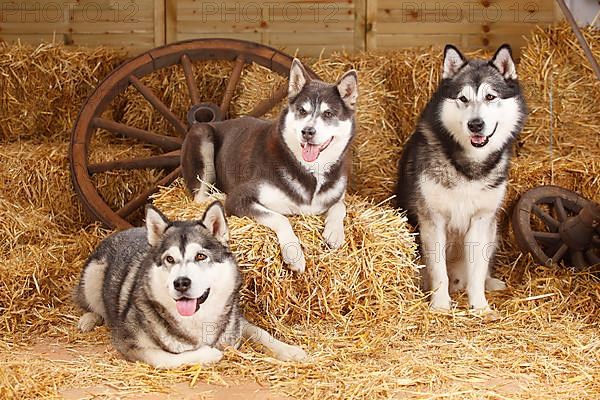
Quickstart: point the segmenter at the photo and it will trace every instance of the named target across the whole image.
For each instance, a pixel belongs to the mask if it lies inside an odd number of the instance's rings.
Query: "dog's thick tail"
[[[213,129],[210,125],[203,123],[199,123],[192,126],[185,139],[182,146],[181,161],[182,171],[186,186],[196,201],[201,202],[205,200],[208,196],[208,187],[216,182],[215,162],[215,152],[214,137],[215,133]]]

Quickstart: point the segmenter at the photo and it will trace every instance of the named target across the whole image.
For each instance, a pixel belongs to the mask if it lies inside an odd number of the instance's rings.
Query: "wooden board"
[[[406,1],[390,0],[368,0],[372,19],[373,31],[367,41],[367,49],[371,50],[433,45],[455,44],[465,50],[473,50],[480,49],[491,50],[503,43],[510,43],[516,51],[524,44],[524,38],[538,25],[551,24],[559,19],[554,0],[533,0],[525,1],[503,0],[484,0],[457,2],[443,2],[435,0]]]
[[[405,1],[401,0],[281,0],[277,1],[231,0],[208,1],[200,0],[80,0],[68,2],[49,0],[24,1],[0,0],[0,40],[29,42],[52,41],[86,46],[103,45],[125,47],[134,53],[164,44],[186,39],[226,37],[255,41],[303,56],[316,56],[336,51],[384,50],[407,47],[454,44],[465,50],[485,49],[490,51],[501,43],[508,42],[517,50],[524,42],[524,38],[537,25],[551,24],[561,18],[554,0],[480,0],[453,2],[434,0]]]
[[[169,40],[179,40],[196,37],[233,37],[252,40],[303,56],[316,56],[336,50],[354,51],[364,49],[364,12],[367,0],[325,0],[309,1],[283,0],[276,2],[260,2],[249,0],[224,0],[217,2],[201,2],[193,0],[167,0],[175,10],[174,20],[176,25],[174,36]]]
[[[48,0],[24,1],[10,1],[0,0],[0,40],[10,42],[18,40],[23,42],[36,44],[42,41],[51,41],[74,45],[93,46],[103,45],[128,48],[135,52],[153,47],[164,43],[164,35],[157,26],[157,18],[160,18],[160,25],[163,25],[161,11],[164,7],[160,5],[159,0],[132,0],[125,1],[103,0],[82,0],[67,2],[60,2]]]

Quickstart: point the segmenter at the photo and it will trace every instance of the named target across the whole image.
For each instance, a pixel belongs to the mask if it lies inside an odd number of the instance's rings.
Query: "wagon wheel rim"
[[[560,187],[548,185],[532,189],[522,195],[515,205],[512,217],[513,232],[520,248],[531,253],[535,260],[543,265],[556,265],[567,258],[573,266],[580,268],[600,263],[600,227],[596,227],[592,237],[590,247],[586,249],[576,249],[569,247],[561,233],[561,227],[568,219],[580,213],[584,207],[594,204],[574,192]],[[537,227],[532,227],[532,219],[537,219]]]
[[[88,214],[111,228],[123,229],[133,226],[127,218],[146,204],[149,197],[163,186],[167,186],[181,176],[180,149],[190,124],[194,119],[204,123],[213,120],[227,119],[244,68],[251,63],[259,64],[286,78],[294,58],[270,47],[247,41],[228,39],[198,39],[171,44],[148,51],[124,63],[107,76],[87,99],[79,114],[72,133],[69,151],[71,172],[74,189]],[[164,119],[178,135],[172,136],[130,126],[101,116],[116,98],[130,87],[134,88]],[[91,178],[95,174],[118,170],[149,169],[162,169],[165,175],[150,184],[116,211],[102,196]],[[96,163],[90,163],[90,142],[95,132],[101,129],[118,137],[125,137],[161,149],[161,154],[144,157]],[[156,93],[142,82],[142,78],[160,70],[179,65],[182,69],[190,101],[187,122],[175,115]],[[233,66],[219,104],[203,102],[194,73],[194,61],[233,61]],[[258,117],[265,115],[287,96],[287,80],[272,92],[270,96],[257,103],[247,115]],[[311,77],[318,79],[317,75],[310,69],[305,68]]]

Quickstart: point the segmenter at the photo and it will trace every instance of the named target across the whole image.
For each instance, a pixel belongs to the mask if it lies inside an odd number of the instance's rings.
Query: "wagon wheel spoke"
[[[559,221],[558,221],[540,207],[539,206],[534,204],[532,207],[532,211],[554,232],[558,230],[559,225]]]
[[[270,110],[280,101],[287,95],[288,91],[288,85],[287,83],[280,86],[273,94],[270,98],[264,100],[260,103],[252,110],[247,114],[254,117],[260,117],[267,113]]]
[[[98,117],[93,120],[93,127],[104,129],[111,132],[121,134],[129,138],[140,140],[159,147],[165,151],[172,151],[181,148],[182,142],[181,138],[166,136],[161,135],[144,130],[119,123],[103,118]]]
[[[600,264],[600,257],[598,257],[595,253],[593,249],[588,249],[585,254],[586,254],[586,256],[591,265],[596,264]]]
[[[562,199],[560,197],[556,197],[555,200],[555,209],[558,215],[559,221],[565,221],[567,217],[567,213],[564,206]]]
[[[587,263],[585,259],[584,253],[581,251],[574,251],[570,253],[572,266],[576,268],[583,268],[587,266]]]
[[[183,69],[185,77],[191,100],[192,106],[200,103],[200,99],[198,89],[194,75],[194,71],[192,63],[188,55],[184,53],[181,58],[181,62]]]
[[[553,245],[557,244],[558,241],[560,241],[560,234],[558,233],[550,232],[532,231],[533,235],[535,239],[548,245]]]
[[[94,174],[114,170],[126,170],[152,168],[172,169],[180,165],[180,151],[177,150],[169,153],[156,156],[144,157],[129,159],[104,162],[91,164],[87,167],[90,174]]]
[[[148,197],[158,191],[160,186],[166,186],[170,184],[181,175],[181,166],[177,167],[177,168],[161,179],[148,189],[138,195],[127,203],[121,208],[116,212],[120,217],[125,218],[127,217],[137,209],[144,205],[147,201]]]
[[[146,100],[157,109],[182,137],[186,136],[187,131],[186,127],[179,119],[176,115],[172,113],[170,109],[154,94],[152,90],[143,84],[138,78],[133,75],[129,75],[129,80],[131,83]]]
[[[562,259],[568,250],[569,248],[567,244],[563,243],[558,249],[552,256],[552,262],[556,264]]]
[[[226,116],[229,108],[237,86],[241,77],[241,73],[245,64],[246,59],[244,55],[242,53],[236,57],[234,66],[231,74],[228,80],[227,84],[220,107],[221,112],[224,117]]]

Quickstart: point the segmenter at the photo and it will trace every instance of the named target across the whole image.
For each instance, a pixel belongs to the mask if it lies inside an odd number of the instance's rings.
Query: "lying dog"
[[[326,243],[332,248],[339,248],[344,242],[343,220],[346,214],[344,198],[350,170],[350,147],[355,131],[355,108],[358,95],[357,73],[353,70],[344,74],[336,84],[329,84],[310,78],[301,63],[295,59],[290,70],[288,97],[289,103],[275,122],[246,117],[221,122],[197,124],[192,127],[183,144],[182,155],[183,174],[187,187],[198,202],[207,198],[207,184],[213,184],[228,195],[224,206],[228,214],[250,217],[275,231],[280,244],[284,262],[294,271],[301,272],[305,271],[305,258],[299,241],[285,215],[326,213],[324,236]]]
[[[414,133],[404,147],[399,166],[399,175],[396,193],[397,206],[408,211],[409,222],[419,227],[421,250],[426,266],[424,273],[424,288],[432,291],[431,308],[447,310],[452,306],[449,292],[466,289],[471,309],[483,310],[488,308],[484,290],[497,290],[506,287],[503,282],[490,276],[496,245],[496,215],[505,195],[512,145],[523,126],[527,113],[509,46],[501,46],[490,61],[468,60],[453,46],[446,46],[442,81],[421,115]]]
[[[80,318],[79,327],[82,332],[89,331],[104,321],[111,330],[113,344],[129,361],[139,360],[158,368],[172,368],[190,364],[208,364],[221,360],[224,346],[238,346],[242,337],[248,338],[268,348],[280,360],[303,360],[307,355],[301,348],[278,341],[265,331],[247,322],[243,316],[239,306],[240,274],[236,261],[227,244],[228,230],[222,206],[218,201],[209,206],[201,221],[170,221],[154,207],[148,206],[146,212],[146,227],[130,229],[113,234],[101,242],[85,264],[79,283],[74,292],[75,301],[86,313]]]

